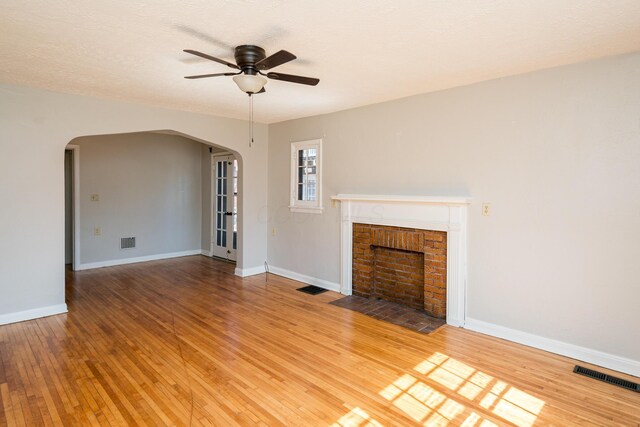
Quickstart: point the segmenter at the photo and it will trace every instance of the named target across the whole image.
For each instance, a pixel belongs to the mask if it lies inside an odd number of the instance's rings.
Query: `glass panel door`
[[[212,244],[212,251],[214,256],[220,257],[232,260],[236,260],[237,240],[237,186],[238,173],[237,162],[231,155],[219,156],[212,156],[213,178],[213,199]]]

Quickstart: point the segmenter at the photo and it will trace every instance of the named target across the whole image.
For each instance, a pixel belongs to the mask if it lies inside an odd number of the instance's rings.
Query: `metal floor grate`
[[[640,392],[640,384],[620,378],[612,376],[593,370],[577,365],[576,365],[573,371],[575,373],[595,379],[615,385],[636,392]]]
[[[297,289],[298,291],[306,293],[311,295],[315,295],[327,292],[327,290],[314,285],[311,285],[303,287]]]

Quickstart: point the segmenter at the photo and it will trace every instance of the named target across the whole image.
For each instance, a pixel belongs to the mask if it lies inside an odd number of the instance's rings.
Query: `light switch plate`
[[[99,201],[99,195],[97,194],[91,194],[90,199],[92,201]]]

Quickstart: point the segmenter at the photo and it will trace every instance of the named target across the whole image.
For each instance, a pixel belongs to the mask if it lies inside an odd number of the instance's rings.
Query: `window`
[[[296,142],[291,144],[291,186],[290,209],[295,212],[301,212],[322,213],[321,172],[321,153],[322,139]]]

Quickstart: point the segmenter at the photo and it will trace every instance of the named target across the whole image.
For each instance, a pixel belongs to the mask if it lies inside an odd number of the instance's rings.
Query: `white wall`
[[[200,250],[202,202],[201,183],[201,155],[203,144],[181,136],[152,133],[124,134],[95,136],[77,138],[71,142],[79,146],[81,155],[80,172],[80,222],[81,264],[85,264],[155,255]],[[136,248],[120,249],[120,237],[136,237]],[[99,201],[91,201],[91,194],[99,195]],[[93,234],[96,227],[101,229],[100,237]]]
[[[64,171],[65,175],[64,179],[65,191],[65,264],[71,264],[73,261],[73,156],[71,150],[65,151],[64,166]]]
[[[332,282],[339,282],[339,207],[333,208],[328,197],[340,193],[473,196],[469,220],[468,317],[544,337],[640,361],[640,282],[640,54],[633,54],[506,78],[331,114],[274,124],[269,127],[269,229],[276,228],[268,237],[268,260],[271,265]],[[323,138],[324,214],[289,213],[289,146],[291,141]],[[481,202],[492,202],[492,216],[481,216]]]
[[[255,143],[251,149],[248,145],[249,126],[245,121],[170,110],[116,101],[98,99],[10,85],[0,85],[0,322],[28,317],[29,313],[42,315],[45,307],[58,307],[64,304],[64,147],[73,139],[81,136],[161,130],[168,129],[186,134],[198,140],[228,148],[237,154],[241,167],[240,240],[243,244],[238,255],[238,267],[243,268],[261,267],[266,257],[266,182],[267,126],[255,124]],[[24,315],[16,314],[27,311]]]

